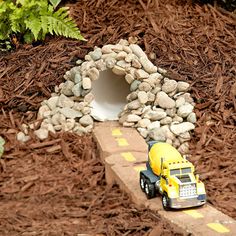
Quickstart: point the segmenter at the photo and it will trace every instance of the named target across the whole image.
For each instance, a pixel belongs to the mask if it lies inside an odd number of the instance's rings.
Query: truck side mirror
[[[166,178],[167,174],[167,169],[164,169],[163,172],[163,176],[165,176]]]
[[[196,181],[199,182],[199,174],[196,174]]]

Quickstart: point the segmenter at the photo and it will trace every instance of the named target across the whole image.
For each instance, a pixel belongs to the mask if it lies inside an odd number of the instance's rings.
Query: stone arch
[[[43,140],[47,135],[48,131],[53,132],[62,130],[65,131],[72,131],[81,134],[92,131],[94,117],[91,107],[95,98],[93,92],[93,84],[98,83],[101,74],[110,71],[121,79],[125,80],[129,87],[130,92],[126,98],[126,104],[119,114],[119,122],[126,127],[135,127],[146,140],[155,139],[153,140],[169,142],[186,153],[187,149],[187,142],[190,138],[190,130],[194,129],[194,124],[196,121],[196,117],[193,111],[194,106],[194,102],[187,90],[189,89],[189,83],[178,81],[171,79],[166,76],[166,71],[154,65],[148,58],[144,51],[138,45],[125,40],[120,40],[118,44],[114,44],[105,45],[101,48],[96,47],[84,57],[84,61],[78,60],[77,65],[63,75],[66,81],[55,87],[55,92],[50,99],[44,101],[39,110],[38,117],[44,119],[39,130],[35,131],[36,135]],[[44,130],[44,134],[42,136],[42,130]],[[105,118],[99,120],[106,120]]]

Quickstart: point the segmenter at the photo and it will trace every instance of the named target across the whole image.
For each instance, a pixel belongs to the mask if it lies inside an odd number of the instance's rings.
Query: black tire
[[[170,202],[169,198],[165,192],[162,196],[162,203],[163,207],[166,211],[170,210]]]
[[[145,192],[145,187],[146,179],[144,175],[140,173],[140,187],[143,192]]]
[[[144,186],[145,186],[144,190],[146,195],[148,199],[154,198],[156,195],[155,187],[154,184],[151,183],[150,180],[147,179]]]

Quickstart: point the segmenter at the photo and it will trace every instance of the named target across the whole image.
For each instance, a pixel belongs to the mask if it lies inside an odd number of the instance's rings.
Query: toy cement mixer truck
[[[204,184],[199,180],[199,176],[194,174],[194,167],[192,163],[182,157],[180,153],[173,147],[170,144],[153,141],[149,143],[149,148],[148,160],[146,164],[147,169],[140,172],[140,186],[142,190],[146,195],[148,199],[155,197],[158,192],[162,195],[162,204],[164,209],[168,210],[172,208],[178,209],[191,207],[200,206],[206,203],[206,194]]]

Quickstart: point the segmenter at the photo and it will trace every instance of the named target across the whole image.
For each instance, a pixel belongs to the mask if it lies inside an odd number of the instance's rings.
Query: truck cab
[[[148,160],[146,164],[147,169],[140,172],[140,186],[142,190],[146,194],[147,198],[151,198],[155,197],[158,193],[162,195],[162,201],[163,207],[167,210],[171,208],[179,209],[204,205],[206,202],[206,194],[204,184],[199,180],[199,176],[194,174],[194,167],[191,162],[182,157],[180,153],[173,147],[169,144],[156,142],[150,142],[149,145],[149,149]]]

